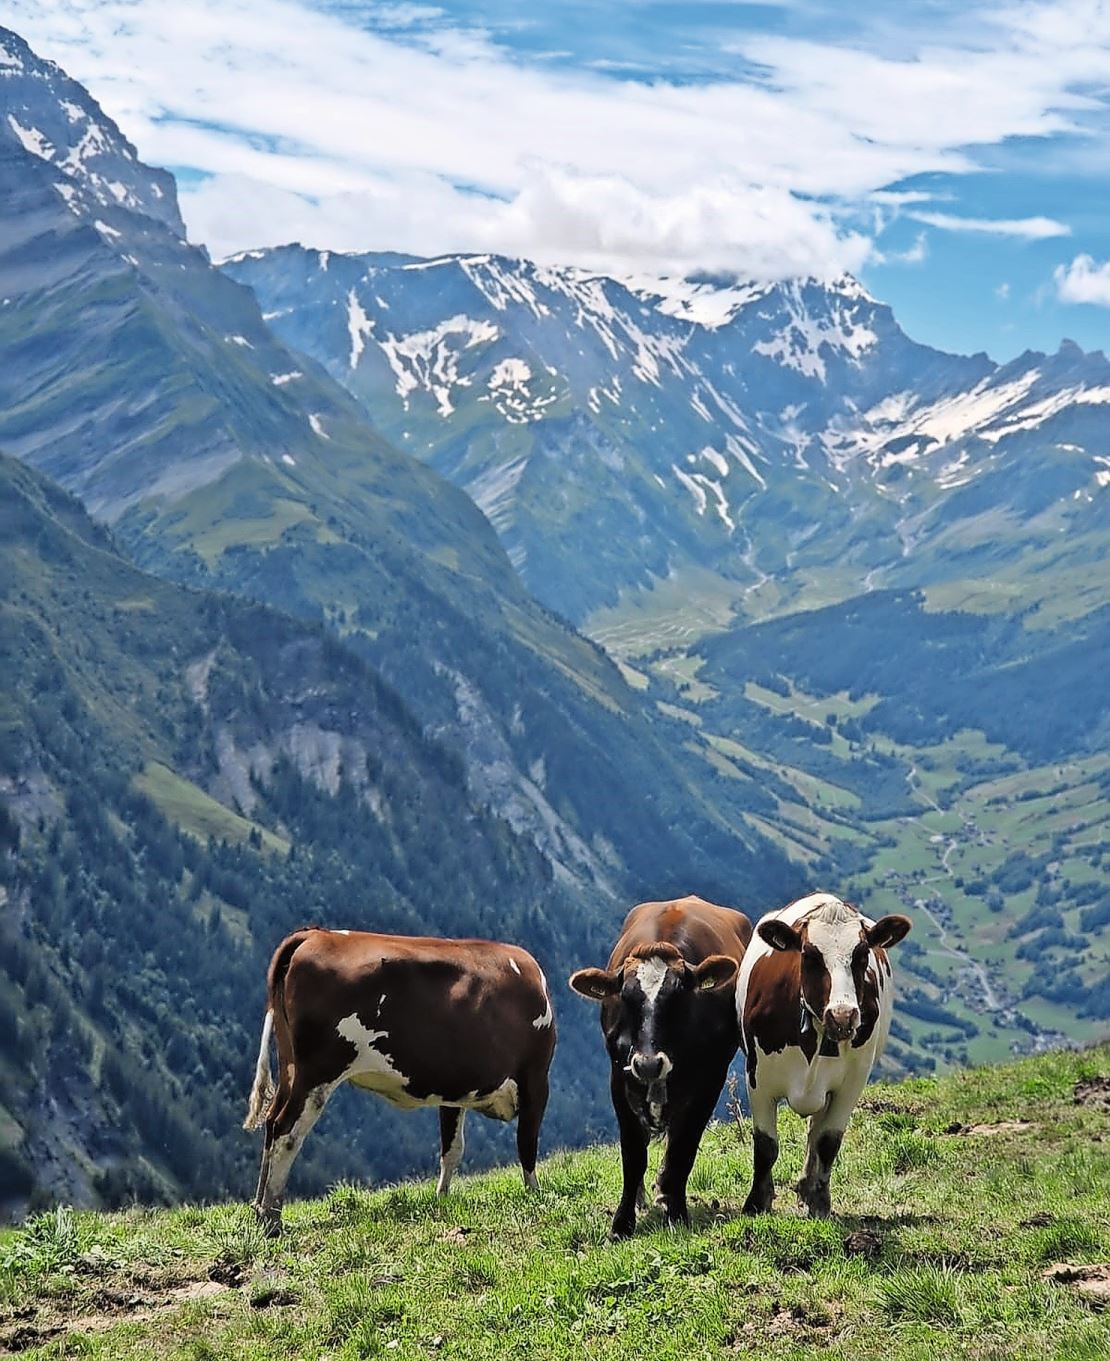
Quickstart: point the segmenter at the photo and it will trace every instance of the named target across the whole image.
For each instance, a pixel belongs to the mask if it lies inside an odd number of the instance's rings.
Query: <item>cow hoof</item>
[[[283,1230],[282,1220],[280,1211],[267,1211],[254,1206],[256,1220],[264,1235],[268,1238],[278,1238],[282,1236]]]
[[[772,1203],[761,1198],[757,1199],[749,1196],[742,1208],[742,1214],[749,1216],[754,1216],[771,1213]]]
[[[629,1238],[633,1235],[635,1227],[635,1217],[617,1215],[612,1222],[610,1233],[610,1237],[615,1240],[621,1240]]]

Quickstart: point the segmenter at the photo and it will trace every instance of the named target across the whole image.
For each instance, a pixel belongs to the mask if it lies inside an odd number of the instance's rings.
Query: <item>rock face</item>
[[[294,351],[268,326],[251,291],[212,267],[205,252],[185,241],[170,176],[146,166],[84,90],[6,30],[0,32],[0,425],[0,447],[51,476],[113,527],[116,540],[142,567],[191,586],[232,591],[326,623],[404,695],[420,722],[456,751],[477,794],[513,826],[529,826],[555,871],[608,902],[619,887],[660,875],[788,875],[784,861],[696,785],[680,731],[630,689],[608,657],[529,597],[488,520],[466,494],[378,434],[355,397],[315,362]],[[252,756],[237,748],[226,760],[220,795],[249,803]],[[663,792],[635,813],[619,791],[654,784]],[[498,378],[509,411],[522,373],[509,363]],[[459,343],[485,344],[490,327],[460,325]],[[349,348],[365,343],[356,308],[344,322]],[[317,744],[311,759],[334,774],[340,755]],[[542,797],[531,770],[548,772]],[[306,754],[316,741],[307,732],[298,741]]]
[[[724,280],[617,279],[487,255],[418,260],[390,255],[340,255],[293,246],[234,257],[223,270],[253,288],[277,333],[320,362],[358,397],[380,428],[468,491],[491,519],[531,590],[576,622],[677,575],[694,595],[722,591],[743,610],[745,594],[771,573],[786,584],[807,569],[848,569],[843,592],[976,571],[982,561],[1040,544],[1062,525],[1077,535],[1104,521],[1110,466],[1098,433],[1110,398],[1110,363],[1066,343],[1055,357],[1029,353],[1007,365],[934,351],[908,339],[890,312],[853,279],[757,285]]]

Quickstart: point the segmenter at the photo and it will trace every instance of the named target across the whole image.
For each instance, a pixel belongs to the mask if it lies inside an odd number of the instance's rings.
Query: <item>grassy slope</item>
[[[1018,954],[1027,938],[1012,928],[1032,907],[1038,885],[1005,896],[1004,911],[990,912],[981,889],[1018,852],[1031,856],[1060,890],[1064,927],[1085,942],[1071,958],[1085,987],[1105,976],[1110,960],[1106,935],[1081,931],[1077,895],[1110,891],[1101,857],[1110,805],[1100,784],[1110,763],[1105,754],[1060,758],[1039,766],[967,727],[942,743],[910,745],[868,728],[867,746],[902,763],[917,813],[900,807],[883,816],[862,808],[858,792],[773,757],[761,747],[762,734],[733,723],[726,733],[714,705],[721,681],[697,651],[698,641],[725,629],[724,614],[713,622],[701,607],[712,597],[697,589],[680,613],[672,583],[632,606],[594,615],[587,628],[615,652],[648,695],[665,696],[661,709],[691,726],[690,748],[728,782],[766,776],[774,807],[744,814],[746,823],[822,881],[829,863],[848,859],[852,867],[837,877],[838,889],[866,903],[874,914],[910,909],[916,923],[914,938],[941,984],[913,980],[976,1033],[969,1036],[915,1017],[902,1017],[916,1047],[932,1054],[940,1066],[1001,1061],[1031,1038],[1008,1006],[990,1013],[967,969],[966,955],[987,965],[997,992],[1037,1025],[1085,1044],[1105,1031],[1102,1021],[1078,1015],[1069,1001],[1022,996],[1044,961]],[[1105,601],[1090,564],[1068,565],[1047,553],[975,582],[951,582],[926,588],[927,610],[958,608],[975,614],[1024,610],[1030,631],[1056,626]],[[785,696],[741,677],[744,697],[774,717],[800,721],[827,738],[826,717],[833,714],[839,724],[866,716],[881,696],[813,695],[784,675],[791,687]],[[744,596],[743,608],[753,620],[820,606],[847,593],[825,579],[822,590],[787,601],[764,599],[774,584]],[[816,755],[827,753],[851,768],[865,753],[836,730]],[[919,898],[950,919],[943,932],[930,914],[912,908]],[[999,778],[998,769],[1007,766],[1015,773]]]
[[[1061,1261],[1086,1264],[1110,1260],[1110,1145],[1106,1112],[1074,1100],[1077,1080],[1110,1073],[1110,1047],[1078,1053],[1053,1053],[1011,1065],[868,1089],[834,1180],[834,1204],[845,1213],[825,1223],[801,1219],[786,1188],[774,1217],[750,1220],[737,1215],[751,1166],[749,1132],[723,1123],[710,1129],[694,1174],[695,1224],[690,1232],[662,1232],[654,1211],[631,1243],[608,1243],[605,1231],[618,1186],[618,1160],[612,1147],[552,1156],[541,1168],[542,1195],[528,1197],[511,1171],[461,1179],[448,1202],[436,1201],[430,1181],[374,1193],[342,1185],[322,1200],[291,1205],[282,1243],[261,1240],[242,1205],[98,1216],[48,1216],[0,1242],[0,1346],[21,1346],[25,1357],[242,1359],[396,1357],[690,1358],[720,1354],[898,1360],[965,1357],[991,1361],[1103,1358],[1110,1353],[1110,1316],[1074,1288],[1045,1279],[1046,1266]],[[783,1120],[782,1186],[787,1188],[800,1167],[802,1125],[788,1115]],[[967,1133],[968,1125],[1027,1122],[987,1133]]]
[[[1097,755],[1021,769],[1013,775],[980,780],[968,776],[969,762],[1015,756],[975,731],[965,730],[941,745],[913,748],[880,738],[875,744],[916,768],[918,816],[854,822],[838,785],[812,790],[813,777],[779,767],[780,773],[798,789],[798,803],[780,806],[779,831],[795,832],[782,843],[789,853],[804,855],[849,830],[869,861],[847,887],[879,911],[906,909],[919,897],[933,902],[938,894],[953,916],[947,948],[932,920],[917,914],[917,927],[931,967],[941,976],[955,978],[962,966],[945,949],[953,946],[992,967],[995,981],[1017,994],[1043,961],[1015,956],[1022,937],[1010,934],[1015,922],[1033,906],[1034,888],[1007,897],[1004,914],[993,914],[955,882],[992,874],[1019,850],[1039,858],[1054,857],[1056,877],[1079,885],[1101,876],[1088,862],[1092,845],[1099,844],[1110,810],[1095,781],[1110,763],[1110,757]],[[1002,1059],[1015,1035],[1008,1022],[986,1016],[964,996],[948,994],[952,1011],[980,1026],[980,1034],[966,1046],[973,1063]],[[853,717],[869,703],[812,698],[797,690],[787,698],[749,684],[749,696],[770,709],[820,724],[826,712]],[[1041,1023],[1086,1043],[1100,1032],[1100,1022],[1078,1018],[1068,1006],[1041,1000],[1023,1002],[1022,1008]],[[1104,937],[1087,936],[1079,972],[1086,982],[1110,968],[1110,950]],[[1078,911],[1069,908],[1063,915],[1069,930],[1078,931]],[[847,754],[845,739],[835,735],[832,750]],[[910,1018],[909,1029],[923,1033],[933,1028]],[[804,815],[809,823],[809,836],[795,834]],[[848,828],[831,818],[849,817]]]

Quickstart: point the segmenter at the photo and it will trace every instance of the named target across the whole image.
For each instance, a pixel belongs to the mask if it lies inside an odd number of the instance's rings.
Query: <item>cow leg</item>
[[[686,1194],[687,1183],[696,1158],[701,1139],[716,1104],[717,1087],[711,1089],[708,1097],[690,1105],[670,1124],[665,1151],[656,1185],[658,1192],[657,1202],[663,1206],[667,1227],[690,1223]]]
[[[549,1087],[546,1071],[538,1076],[524,1080],[519,1084],[520,1096],[517,1124],[517,1149],[525,1187],[531,1191],[538,1191],[539,1185],[535,1170],[538,1154],[539,1134],[548,1099]]]
[[[848,1121],[862,1091],[862,1084],[853,1084],[832,1094],[826,1106],[809,1120],[807,1154],[803,1170],[803,1175],[796,1188],[800,1200],[810,1217],[825,1218],[832,1212],[829,1185],[832,1167],[839,1152]]]
[[[253,1205],[257,1213],[262,1205],[269,1179],[274,1139],[275,1119],[289,1099],[292,1089],[292,1082],[290,1072],[291,1065],[283,1055],[282,1045],[279,1039],[278,1050],[278,1078],[276,1088],[270,1101],[269,1112],[264,1123],[264,1142],[261,1160],[259,1178]]]
[[[294,1081],[288,1100],[267,1125],[267,1141],[270,1151],[263,1155],[264,1186],[260,1176],[259,1194],[255,1206],[256,1213],[268,1232],[275,1235],[281,1232],[281,1213],[285,1188],[291,1168],[308,1134],[315,1124],[338,1083],[325,1083],[306,1090],[298,1080]]]
[[[466,1110],[461,1108],[443,1106],[439,1112],[440,1138],[440,1171],[437,1186],[437,1195],[444,1196],[448,1193],[453,1176],[461,1160],[465,1148],[464,1129]]]
[[[773,1169],[779,1150],[777,1131],[778,1103],[776,1099],[749,1088],[753,1133],[753,1184],[743,1208],[745,1214],[769,1213],[773,1206],[774,1194]]]
[[[648,1159],[648,1138],[639,1121],[629,1105],[625,1093],[623,1075],[615,1069],[611,1076],[611,1094],[619,1128],[623,1179],[622,1196],[612,1222],[611,1231],[613,1236],[618,1238],[631,1236],[635,1228],[637,1198],[643,1195],[643,1181]]]

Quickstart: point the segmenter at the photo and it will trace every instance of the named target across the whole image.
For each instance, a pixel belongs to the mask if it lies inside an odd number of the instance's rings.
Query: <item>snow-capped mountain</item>
[[[19,36],[7,30],[0,32],[0,79],[3,91],[3,115],[0,119],[0,138],[12,140],[59,172],[55,188],[68,205],[79,199],[85,206],[122,207],[158,221],[183,238],[185,234],[178,207],[175,181],[170,173],[145,166],[138,159],[134,147],[80,85],[70,79],[56,64],[39,58]]]
[[[857,589],[883,579],[903,582],[909,550],[940,525],[963,559],[1000,548],[994,516],[1002,514],[1037,536],[1036,517],[1049,512],[1085,526],[1109,480],[1101,429],[1110,392],[1110,363],[1066,344],[1056,356],[1027,355],[1007,365],[934,351],[907,338],[889,310],[852,278],[759,285],[712,279],[620,279],[493,256],[451,256],[427,261],[395,255],[342,255],[290,247],[235,256],[223,269],[254,289],[271,324],[288,343],[318,360],[355,394],[389,436],[464,487],[493,521],[530,588],[549,604],[579,621],[668,577],[707,573],[737,604],[769,574],[852,568]]]
[[[138,161],[135,151],[82,87],[0,27],[0,450],[36,467],[113,525],[114,540],[144,569],[188,585],[243,595],[330,627],[401,692],[422,729],[452,750],[475,803],[494,811],[544,859],[551,874],[607,896],[656,865],[714,864],[689,828],[699,826],[756,875],[778,858],[753,852],[760,838],[721,828],[721,813],[682,771],[690,759],[652,706],[628,686],[610,657],[530,598],[487,520],[458,488],[380,436],[355,398],[315,362],[292,350],[264,321],[253,293],[214,268],[205,251],[185,240],[171,177]],[[645,785],[653,771],[675,769],[657,813],[597,794]],[[250,767],[223,770],[216,797],[237,786],[249,801]]]

